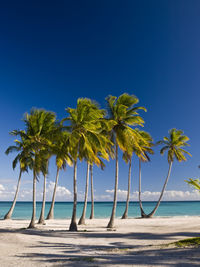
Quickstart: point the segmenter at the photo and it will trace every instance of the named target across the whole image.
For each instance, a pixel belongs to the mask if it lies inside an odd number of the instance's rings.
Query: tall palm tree
[[[56,157],[56,163],[57,169],[55,183],[52,198],[51,206],[46,219],[53,219],[54,217],[54,209],[56,192],[58,181],[59,175],[59,171],[62,169],[66,170],[65,169],[67,164],[70,166],[74,165],[73,164],[72,160],[69,154],[69,143],[68,141],[69,137],[69,133],[66,131],[62,132],[61,132],[56,136],[56,140],[52,147],[52,152]]]
[[[30,159],[28,151],[27,151],[22,139],[21,141],[17,140],[15,140],[15,144],[17,144],[13,146],[9,146],[5,153],[8,155],[9,153],[14,152],[19,152],[17,156],[15,158],[12,165],[13,165],[13,169],[15,169],[18,162],[20,165],[20,171],[15,194],[14,199],[11,206],[9,210],[4,217],[4,219],[11,219],[16,203],[17,198],[20,186],[22,173],[24,172],[28,172],[28,167],[32,167],[30,165]],[[10,134],[12,135],[12,131]]]
[[[104,165],[101,159],[102,158],[108,160],[109,160],[109,154],[110,148],[112,144],[109,137],[108,138],[107,132],[103,131],[106,130],[105,125],[108,122],[103,118],[106,111],[98,109],[98,105],[96,103],[92,103],[91,112],[93,112],[96,114],[94,124],[95,122],[95,128],[88,128],[86,135],[90,144],[90,148],[92,148],[92,151],[87,149],[83,150],[85,151],[85,158],[87,162],[86,184],[85,189],[85,194],[83,211],[80,219],[78,224],[81,225],[81,224],[85,224],[85,220],[87,204],[88,189],[89,181],[89,173],[92,165],[95,164],[99,166],[103,167]],[[98,114],[100,116],[97,118]]]
[[[26,127],[25,134],[25,138],[28,146],[33,155],[32,159],[33,163],[33,209],[31,221],[28,228],[35,228],[36,210],[36,182],[43,167],[44,166],[43,161],[43,152],[47,150],[52,144],[52,138],[57,130],[55,126],[56,124],[56,117],[54,113],[40,109],[32,109],[30,113],[25,114],[24,122]]]
[[[115,148],[115,178],[114,195],[113,206],[111,215],[110,220],[107,226],[109,228],[114,228],[114,221],[116,210],[117,201],[118,179],[118,146],[123,152],[127,152],[128,155],[131,155],[133,146],[138,147],[138,135],[135,130],[128,126],[134,126],[138,125],[143,126],[144,121],[138,114],[137,110],[141,109],[145,110],[145,107],[134,107],[139,101],[135,96],[124,93],[118,97],[113,96],[109,96],[106,98],[108,105],[109,120],[116,122],[112,129],[111,133],[111,137],[113,141]]]
[[[179,162],[186,161],[186,158],[184,154],[191,156],[191,154],[184,149],[182,149],[189,145],[187,142],[189,139],[184,133],[182,130],[178,130],[174,128],[170,130],[169,131],[169,137],[165,137],[160,141],[156,143],[164,145],[164,147],[162,147],[160,151],[161,155],[163,155],[165,151],[168,151],[167,155],[168,159],[169,166],[168,173],[163,186],[160,196],[155,207],[149,214],[144,216],[145,217],[149,218],[153,216],[157,210],[159,206],[169,179],[171,173],[172,165],[175,159]]]
[[[96,136],[97,126],[99,118],[102,116],[102,111],[96,108],[96,103],[86,98],[80,98],[77,102],[77,107],[74,109],[70,108],[66,109],[70,116],[62,120],[71,122],[68,128],[70,131],[69,144],[70,154],[74,162],[74,172],[73,176],[74,192],[74,197],[73,210],[72,217],[69,229],[71,231],[77,231],[76,215],[77,197],[77,160],[83,161],[83,159],[90,160],[91,158],[97,160],[97,158],[93,149],[92,142],[96,143],[96,146],[100,145]]]

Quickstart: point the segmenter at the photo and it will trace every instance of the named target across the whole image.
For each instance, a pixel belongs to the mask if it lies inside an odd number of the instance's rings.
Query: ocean
[[[160,217],[167,216],[190,216],[194,215],[196,216],[200,216],[200,201],[162,201],[155,215]],[[17,202],[12,218],[15,219],[30,219],[32,214],[32,202]],[[54,212],[54,219],[60,219],[71,218],[72,212],[73,202],[56,202]],[[112,202],[95,202],[94,208],[94,212],[95,218],[109,218],[112,210]],[[139,203],[137,202],[130,202],[129,209],[129,217],[140,217]],[[13,202],[6,202],[0,201],[0,219],[2,219],[9,209],[12,203]],[[124,211],[126,202],[118,202],[117,207],[116,213],[116,217],[121,217]],[[143,208],[146,213],[150,212],[155,206],[156,202],[143,202]],[[78,202],[77,207],[77,218],[81,216],[83,206],[83,202]],[[38,219],[41,210],[42,202],[37,202],[36,211],[37,209],[36,215]],[[90,212],[91,204],[89,201],[87,207],[87,212],[86,217],[89,218]],[[47,215],[50,206],[50,202],[46,202],[45,216]]]

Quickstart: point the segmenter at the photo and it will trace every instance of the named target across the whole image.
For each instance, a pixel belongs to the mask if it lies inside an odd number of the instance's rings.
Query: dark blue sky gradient
[[[16,179],[17,171],[13,172],[11,168],[11,161],[14,155],[7,157],[4,153],[5,149],[12,143],[13,138],[9,136],[8,132],[16,128],[23,128],[22,117],[24,113],[34,107],[55,111],[59,119],[66,116],[65,108],[75,106],[78,97],[88,97],[96,100],[105,108],[105,97],[110,94],[118,96],[124,92],[136,95],[140,101],[140,105],[145,106],[148,110],[147,114],[141,113],[145,120],[145,130],[151,133],[155,141],[161,139],[169,129],[175,127],[184,130],[186,135],[190,136],[190,152],[194,156],[185,163],[175,164],[167,190],[189,190],[188,186],[183,181],[188,177],[195,177],[199,175],[199,171],[197,167],[200,163],[199,135],[200,131],[199,115],[200,81],[200,1],[196,0],[191,1],[181,0],[155,1],[151,0],[129,1],[95,1],[7,1],[0,3],[0,117],[1,121],[0,142],[0,183],[5,179]],[[158,147],[150,163],[144,165],[143,172],[143,190],[160,191],[168,167],[166,157],[160,157]],[[105,189],[112,189],[114,182],[114,161],[107,165],[105,172],[96,171],[96,186],[99,194],[104,194]],[[127,166],[120,160],[120,174],[119,189],[126,189],[127,183]],[[72,169],[62,174],[61,184],[72,190]],[[79,167],[79,189],[84,190],[85,167]],[[54,180],[55,167],[52,160],[50,180]],[[137,162],[135,158],[135,180],[137,180]],[[135,182],[133,190],[137,190],[137,182]]]

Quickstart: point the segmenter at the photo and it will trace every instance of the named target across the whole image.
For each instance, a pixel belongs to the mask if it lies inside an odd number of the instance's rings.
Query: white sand
[[[126,219],[128,220],[115,219],[116,231],[107,231],[106,226],[109,219],[101,219],[87,220],[85,226],[79,226],[79,232],[68,232],[70,220],[54,220],[46,221],[46,225],[42,226],[37,226],[39,229],[25,229],[28,225],[30,221],[22,220],[14,220],[0,221],[0,267],[19,266],[111,266],[200,266],[200,248],[178,248],[161,246],[174,241],[191,237],[200,236],[200,217],[192,217],[181,217],[142,219]]]

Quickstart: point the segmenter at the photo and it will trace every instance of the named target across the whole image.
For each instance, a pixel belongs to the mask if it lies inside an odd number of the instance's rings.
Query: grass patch
[[[173,244],[178,247],[200,247],[200,237],[195,237],[197,238],[191,238],[182,240],[172,243]]]

